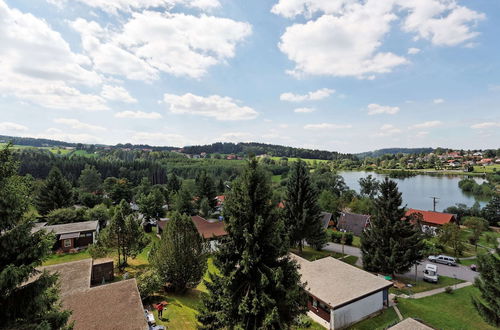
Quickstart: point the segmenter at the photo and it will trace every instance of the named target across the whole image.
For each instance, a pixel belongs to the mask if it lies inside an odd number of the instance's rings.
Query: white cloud
[[[319,124],[308,124],[304,126],[304,129],[309,130],[332,129],[343,129],[352,128],[352,125],[346,124],[339,124],[325,123],[321,123]]]
[[[426,137],[429,133],[428,131],[420,131],[418,132],[417,132],[416,136],[420,138]]]
[[[68,118],[57,118],[53,120],[54,122],[60,124],[65,125],[74,129],[85,130],[97,131],[101,131],[105,130],[105,128],[100,126],[84,123],[76,119]]]
[[[315,91],[309,92],[308,93],[303,95],[299,94],[295,94],[290,92],[282,93],[280,96],[280,100],[285,101],[293,102],[312,101],[320,100],[328,97],[332,94],[335,93],[335,90],[326,88],[322,88]]]
[[[500,127],[500,122],[483,122],[481,123],[475,124],[470,127],[473,129],[480,129],[495,128]]]
[[[127,103],[136,103],[137,99],[133,98],[124,87],[118,86],[104,85],[102,89],[101,96],[108,100],[115,101],[117,101]]]
[[[368,115],[383,114],[391,114],[391,115],[395,114],[399,112],[400,108],[396,106],[392,107],[393,106],[385,106],[377,104],[369,104],[367,108],[368,108]]]
[[[104,99],[97,95],[81,92],[77,87],[82,85],[89,87],[98,86],[102,81],[101,76],[86,68],[91,62],[88,57],[72,52],[68,43],[44,21],[30,14],[26,14],[16,9],[10,9],[4,2],[0,0],[0,63],[0,92],[47,108],[64,109],[103,110],[108,109]]]
[[[401,21],[400,27],[403,31],[414,35],[415,40],[424,39],[441,46],[455,46],[460,44],[471,45],[471,40],[479,34],[473,30],[477,23],[485,18],[484,14],[473,11],[450,0],[320,0],[281,0],[271,9],[273,13],[292,19],[302,14],[307,21],[290,25],[281,37],[279,48],[296,66],[288,72],[299,77],[304,74],[315,75],[348,76],[371,79],[377,74],[390,72],[395,68],[409,62],[405,57],[389,52],[384,52],[380,50],[387,36],[397,20]],[[411,48],[408,53],[413,55],[417,48]]]
[[[442,122],[437,120],[433,121],[428,121],[410,126],[409,128],[412,129],[430,128],[437,127],[442,125]]]
[[[236,142],[234,143],[241,142],[250,142],[253,137],[253,135],[249,133],[245,132],[228,132],[223,134],[215,140],[222,142]]]
[[[434,99],[433,102],[435,104],[441,104],[445,102],[445,100],[441,98],[437,98],[439,99]]]
[[[94,135],[89,134],[85,133],[77,134],[65,133],[58,129],[54,128],[50,128],[44,133],[38,134],[33,137],[38,138],[42,138],[55,140],[67,142],[80,143],[103,143],[100,139]]]
[[[163,8],[168,10],[177,5],[204,10],[210,10],[220,6],[219,0],[76,0],[79,2],[93,8],[99,9],[111,14],[117,14],[120,12],[129,12],[152,8]],[[51,3],[61,8],[63,6],[69,1],[67,0],[47,0],[47,2]]]
[[[389,136],[401,133],[403,131],[391,124],[385,124],[381,126],[378,133],[374,135],[379,136]]]
[[[210,67],[234,57],[236,45],[240,43],[251,33],[252,29],[250,24],[229,19],[205,15],[195,16],[177,13],[150,11],[134,12],[129,20],[122,25],[111,28],[104,28],[95,22],[89,22],[81,18],[72,22],[71,26],[81,34],[83,50],[91,58],[96,69],[105,73],[125,76],[130,79],[143,80],[156,80],[160,71],[177,76],[202,77]]]
[[[169,112],[176,114],[191,114],[214,118],[221,121],[250,120],[255,118],[259,115],[255,110],[247,106],[239,106],[236,100],[229,97],[225,97],[217,95],[212,95],[207,97],[199,96],[189,93],[183,95],[165,94],[164,97],[164,102],[169,104]]]
[[[3,131],[17,131],[15,132],[25,131],[29,129],[26,126],[19,124],[11,122],[0,122],[0,132]]]
[[[315,109],[314,108],[310,108],[305,107],[301,108],[298,108],[294,109],[294,112],[297,113],[310,113],[315,111]]]
[[[123,112],[119,112],[115,113],[114,117],[119,118],[123,118],[142,119],[158,119],[162,118],[162,114],[155,112],[150,112],[150,113],[139,111],[121,111]]]
[[[148,132],[134,132],[131,138],[131,142],[137,144],[145,144],[161,146],[175,146],[179,147],[184,146],[189,144],[184,136],[178,134],[162,133],[158,132],[154,133]]]
[[[411,47],[413,48],[409,48],[407,53],[411,55],[413,55],[417,54],[421,52],[421,49],[417,48],[415,48]]]

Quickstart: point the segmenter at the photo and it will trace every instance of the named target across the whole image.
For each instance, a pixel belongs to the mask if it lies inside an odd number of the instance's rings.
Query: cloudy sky
[[[116,144],[128,142],[178,146],[226,141],[253,141],[348,152],[357,152],[386,147],[421,147],[500,148],[500,0],[457,1],[451,0],[285,0],[263,1],[233,0],[0,0],[0,134],[40,137],[76,142]]]

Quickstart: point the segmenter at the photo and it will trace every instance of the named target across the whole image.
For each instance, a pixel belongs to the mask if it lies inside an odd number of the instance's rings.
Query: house
[[[215,197],[216,202],[216,206],[217,210],[221,210],[225,200],[225,195],[220,195]]]
[[[390,330],[432,330],[434,329],[412,318],[406,318],[406,319],[387,329]]]
[[[342,231],[351,232],[356,236],[361,236],[361,235],[365,228],[369,225],[370,221],[370,215],[357,214],[348,212],[342,211],[340,215],[338,223],[337,228]]]
[[[436,229],[447,223],[456,223],[457,219],[456,215],[454,214],[445,213],[432,211],[426,211],[413,209],[409,209],[404,216],[408,217],[413,214],[420,213],[422,216],[422,230],[436,235]]]
[[[493,159],[491,158],[484,158],[482,159],[478,162],[482,165],[492,165],[493,163]]]
[[[388,289],[394,284],[384,279],[331,257],[326,257],[311,262],[291,253],[291,258],[298,263],[301,281],[306,284],[304,288],[308,296],[307,304],[310,316],[332,329],[343,328],[360,321],[380,311],[389,304],[389,296]]]
[[[52,266],[40,267],[40,270],[45,270],[51,273],[59,273],[60,295],[63,308],[72,311],[69,321],[74,321],[74,330],[121,329],[146,330],[148,326],[144,314],[144,310],[135,279],[129,279],[103,285],[91,286],[91,282],[94,271],[94,264],[92,259],[64,263]]]
[[[86,221],[84,222],[78,222],[63,224],[49,225],[45,222],[36,224],[32,231],[36,232],[42,229],[55,234],[56,238],[56,243],[54,246],[54,250],[59,250],[64,252],[68,252],[72,250],[76,250],[88,247],[88,245],[96,243],[96,238],[99,231],[99,221]]]
[[[332,220],[332,213],[326,212],[321,212],[320,218],[321,216],[321,221],[323,229],[327,229],[329,226]]]

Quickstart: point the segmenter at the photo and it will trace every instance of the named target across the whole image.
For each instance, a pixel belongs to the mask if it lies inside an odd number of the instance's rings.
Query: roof
[[[228,235],[224,228],[224,222],[215,220],[216,221],[209,221],[199,216],[191,216],[192,220],[197,228],[198,232],[205,238],[218,237]]]
[[[117,282],[94,287],[90,287],[92,259],[83,260],[44,267],[40,269],[59,273],[61,286],[60,294],[63,307],[73,311],[69,321],[75,321],[74,330],[99,329],[130,329],[137,330],[148,329],[144,314],[144,311],[135,279],[124,280]]]
[[[434,329],[428,326],[427,326],[412,318],[407,318],[402,321],[391,327],[388,329],[395,330],[430,330]]]
[[[34,233],[35,232],[43,229],[49,232],[52,232],[57,235],[87,231],[96,231],[98,227],[98,221],[86,221],[84,222],[77,222],[64,224],[50,225],[46,225],[46,223],[42,226],[37,226],[33,228]]]
[[[332,217],[332,213],[325,212],[321,212],[321,219],[322,225],[324,229],[328,228],[328,225]]]
[[[291,253],[292,260],[296,260],[300,267],[301,281],[307,284],[305,289],[310,294],[327,304],[334,309],[339,308],[363,297],[379,291],[385,288],[392,286],[391,282],[365,271],[338,260],[331,257],[326,257],[311,262]]]
[[[425,222],[434,224],[441,225],[452,222],[456,219],[454,214],[445,213],[430,211],[426,211],[413,209],[409,209],[406,213],[407,217],[415,213],[421,213],[423,217],[423,221]]]
[[[370,215],[357,214],[353,213],[345,212],[341,212],[341,214],[337,226],[340,229],[348,231],[353,233],[354,235],[359,236],[361,235],[368,222],[370,218]]]

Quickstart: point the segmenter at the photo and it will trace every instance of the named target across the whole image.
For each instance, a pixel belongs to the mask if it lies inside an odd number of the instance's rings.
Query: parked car
[[[471,266],[470,264],[470,269],[473,271],[477,271],[477,265],[473,264]]]
[[[433,283],[437,283],[438,281],[438,279],[437,266],[432,264],[426,264],[425,267],[424,273],[423,280],[426,281]]]
[[[436,256],[429,256],[428,259],[433,262],[445,264],[451,266],[456,266],[457,263],[455,258],[453,257],[448,256],[444,255],[440,255]]]

